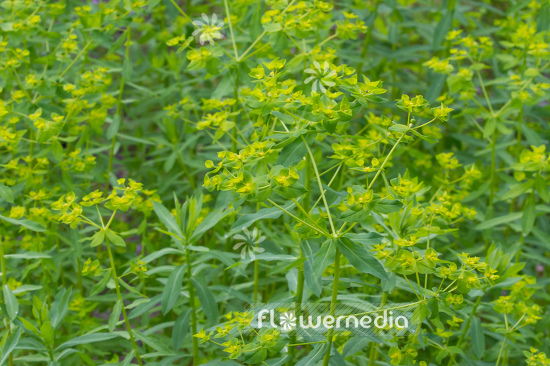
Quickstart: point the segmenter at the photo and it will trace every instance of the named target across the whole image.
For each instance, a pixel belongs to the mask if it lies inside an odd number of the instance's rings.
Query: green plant
[[[224,0],[216,2],[167,0],[55,1],[0,0],[0,270],[2,278],[0,341],[0,365],[171,365],[377,365],[548,364],[548,267],[550,263],[548,120],[550,2],[377,0],[370,1]],[[367,338],[331,329],[322,336],[303,337],[277,328],[258,332],[249,303],[287,303],[297,313],[311,304],[326,303],[332,316],[344,300],[395,310],[410,309],[411,329],[403,337],[377,331]]]

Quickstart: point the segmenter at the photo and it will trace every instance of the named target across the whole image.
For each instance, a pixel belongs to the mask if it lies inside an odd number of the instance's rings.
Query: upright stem
[[[0,263],[2,275],[2,286],[8,285],[7,284],[7,269],[5,261],[4,250],[4,245],[2,240],[2,236],[0,234]],[[8,361],[9,366],[13,366],[13,355],[14,354],[10,353]],[[9,325],[7,330],[8,334],[9,335],[11,335],[11,330]]]
[[[253,294],[253,300],[255,303],[258,301],[259,275],[259,260],[256,259],[254,262],[254,273]],[[260,211],[260,205],[261,204],[257,203],[256,211]],[[257,241],[255,244],[256,248],[260,245]]]
[[[477,309],[481,302],[482,296],[478,296],[478,297],[474,305],[470,315],[467,320],[464,326],[463,331],[457,342],[457,348],[461,348],[465,339],[467,333],[470,326],[471,320],[472,317],[475,316]],[[449,361],[448,366],[451,366],[455,361],[455,354],[451,355],[451,359]]]
[[[370,189],[373,185],[376,180],[382,171],[385,165],[389,159],[395,149],[405,135],[407,133],[403,133],[397,141],[395,145],[393,146],[388,155],[384,161],[374,177],[370,183],[367,189]]]
[[[308,154],[304,157],[306,158],[305,165],[305,179],[304,186],[306,187],[307,191],[304,196],[303,202],[303,206],[308,213],[310,211],[309,206],[310,208],[311,194],[311,180],[312,176],[311,171],[311,158],[309,154]]]
[[[186,250],[187,272],[187,278],[190,304],[192,309],[191,314],[191,326],[193,334],[197,334],[197,312],[195,298],[194,290],[193,286],[191,282],[192,274],[192,265],[191,261],[190,250],[188,249]],[[192,337],[193,345],[193,365],[199,365],[199,359],[198,340],[196,337]]]
[[[301,306],[303,299],[304,284],[305,280],[303,269],[303,268],[299,268],[296,293],[295,300],[295,305],[294,314],[297,319],[301,311]],[[295,364],[293,360],[295,351],[295,347],[291,347],[289,355],[290,357],[288,363],[287,361],[287,366],[291,366]],[[293,335],[290,340],[290,344],[296,344],[296,335]],[[300,247],[300,258],[302,258],[303,254]]]
[[[4,254],[4,243],[3,245],[1,234],[0,237],[0,262],[2,274],[2,286],[5,286],[7,283],[7,278],[6,276],[7,272]]]
[[[237,153],[237,141],[238,123],[237,125],[238,119],[238,114],[235,114],[234,121],[235,126],[233,127],[232,132],[232,152]],[[238,94],[239,78],[239,74],[238,65],[235,71],[235,76],[234,95],[235,103],[234,108],[234,112],[237,112],[239,103],[238,102]]]
[[[370,342],[369,362],[368,366],[375,366],[375,361],[377,356],[377,352],[376,347],[374,342]]]
[[[107,239],[106,242],[109,257],[111,266],[111,271],[115,285],[118,300],[123,304],[121,308],[126,327],[137,359],[140,366],[143,366],[143,362],[140,356],[139,352],[128,317],[125,308],[120,290],[116,268],[109,241]]]
[[[109,157],[107,176],[107,182],[105,188],[105,194],[107,194],[109,187],[109,179],[113,164],[114,152],[116,141],[116,133],[112,138]],[[117,101],[116,114],[121,120],[119,123],[122,123],[121,109],[122,99],[125,84],[125,80],[123,75],[121,75],[121,84],[120,84],[118,100]],[[127,34],[126,47],[125,57],[127,58],[129,57],[130,35],[130,29],[128,24],[128,28],[126,30]]]
[[[373,25],[378,15],[378,10],[381,0],[376,0],[375,4],[375,8],[373,12],[373,18],[371,23],[370,23],[366,33],[362,47],[361,58],[361,60],[357,67],[357,76],[360,77],[362,72],[362,68],[364,64],[363,59],[365,59],[367,55],[368,51],[368,46],[371,38],[371,34],[373,27]]]
[[[340,266],[340,252],[337,246],[336,250],[334,266],[335,266],[334,279],[333,283],[330,310],[330,315],[334,318],[337,299],[338,289],[339,284]],[[325,354],[323,362],[323,366],[329,366],[331,347],[332,349],[333,337],[333,328],[329,328],[327,335],[327,340],[326,340],[328,347]]]
[[[303,136],[300,136],[306,147],[311,158],[311,160],[316,176],[321,194],[321,196],[323,200],[328,217],[332,232],[333,236],[336,237],[336,232],[334,226],[329,208],[328,203],[324,194],[324,191],[320,177],[314,158],[313,154],[307,142],[304,138]]]
[[[496,131],[493,137],[492,136],[491,147],[491,170],[490,174],[491,178],[490,192],[489,201],[489,209],[492,209],[493,205],[494,195],[496,188],[495,182],[496,180],[496,145],[497,135]]]

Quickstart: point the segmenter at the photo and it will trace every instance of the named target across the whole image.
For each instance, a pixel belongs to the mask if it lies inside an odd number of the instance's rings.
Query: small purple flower
[[[501,296],[506,296],[507,295],[507,291],[506,290],[502,290],[501,292]]]
[[[95,4],[99,4],[101,0],[92,0],[92,3]]]
[[[136,255],[140,255],[142,251],[142,246],[143,245],[139,244],[136,247]]]
[[[542,265],[537,265],[536,267],[536,271],[540,273],[544,272],[544,266]]]

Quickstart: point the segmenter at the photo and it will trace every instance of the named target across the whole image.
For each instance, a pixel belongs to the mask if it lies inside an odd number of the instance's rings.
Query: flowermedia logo
[[[330,329],[335,335],[360,336],[377,338],[382,335],[404,336],[408,332],[414,332],[419,321],[414,311],[418,304],[397,304],[389,303],[381,305],[366,303],[345,303],[339,304],[330,312],[330,304],[324,303],[310,303],[297,305],[293,303],[274,303],[272,304],[253,304],[247,311],[253,311],[254,317],[250,326],[259,332],[276,329],[286,333],[291,332],[298,336],[324,336]]]
[[[233,237],[235,239],[240,241],[233,246],[233,250],[240,250],[241,258],[244,260],[248,255],[253,261],[255,258],[255,253],[262,254],[265,250],[265,249],[257,246],[265,240],[265,236],[262,236],[257,228],[254,228],[251,233],[246,227],[243,230],[244,235],[238,234]]]
[[[216,14],[212,14],[211,17],[203,13],[201,18],[193,21],[193,24],[196,28],[194,32],[193,31],[193,36],[198,36],[200,45],[203,45],[207,42],[212,45],[216,39],[220,39],[223,38],[223,34],[221,32],[224,26],[224,21],[218,21],[218,18]]]
[[[332,80],[336,73],[330,69],[329,62],[325,61],[322,67],[317,61],[314,61],[314,67],[305,69],[304,72],[312,75],[304,81],[307,84],[313,81],[312,88],[312,92],[317,92],[326,93],[327,89],[324,87],[331,87],[337,84]]]

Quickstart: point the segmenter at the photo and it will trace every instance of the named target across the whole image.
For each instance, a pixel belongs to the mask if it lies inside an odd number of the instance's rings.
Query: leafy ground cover
[[[342,1],[254,0],[214,1],[140,0],[83,1],[5,0],[0,2],[0,254],[2,284],[0,365],[326,365],[547,365],[550,348],[548,279],[550,260],[548,120],[550,2],[544,1]],[[322,337],[304,337],[278,330],[240,335],[253,324],[254,315],[245,305],[258,302],[292,302],[297,309],[307,303],[328,302],[332,314],[341,300],[368,304],[413,303],[414,330],[403,336],[358,337],[330,331]]]

